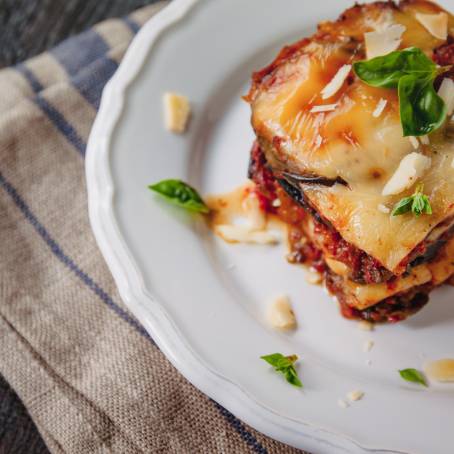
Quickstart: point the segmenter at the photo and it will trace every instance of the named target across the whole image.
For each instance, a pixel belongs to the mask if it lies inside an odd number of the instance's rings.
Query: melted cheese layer
[[[346,12],[339,21],[322,23],[316,36],[296,45],[286,58],[280,57],[261,77],[257,76],[248,98],[252,106],[252,124],[272,167],[298,174],[314,174],[334,179],[340,177],[348,183],[348,188],[338,184],[332,187],[305,185],[300,186],[311,204],[346,240],[375,258],[385,267],[396,275],[403,274],[405,267],[402,262],[435,226],[454,213],[454,170],[450,165],[454,156],[454,142],[447,140],[444,130],[432,134],[428,145],[421,145],[418,151],[431,158],[432,166],[419,181],[424,184],[424,191],[430,198],[434,215],[415,217],[408,215],[393,217],[377,210],[378,205],[391,206],[414,191],[414,186],[402,193],[390,196],[382,196],[383,187],[394,173],[404,157],[415,150],[408,137],[404,137],[400,122],[397,90],[373,88],[368,86],[351,74],[340,89],[329,99],[323,101],[321,92],[341,67],[365,58],[364,33],[399,24],[405,27],[400,48],[415,46],[421,48],[430,55],[434,48],[444,43],[427,31],[416,18],[416,14],[435,14],[443,10],[432,2],[420,0],[406,0],[398,7],[391,3],[378,3],[354,7]],[[312,108],[324,104],[336,104],[335,110],[327,112],[311,112]],[[386,101],[386,108],[379,116],[373,115],[380,100]],[[449,28],[454,28],[454,18],[449,14]]]
[[[412,269],[408,276],[398,278],[391,287],[386,283],[377,284],[361,285],[348,280],[345,281],[345,288],[347,292],[353,295],[356,301],[355,308],[362,310],[374,305],[379,302],[398,293],[403,292],[417,286],[430,283],[436,286],[441,284],[454,274],[454,238],[447,244],[442,258],[434,262],[420,265]]]

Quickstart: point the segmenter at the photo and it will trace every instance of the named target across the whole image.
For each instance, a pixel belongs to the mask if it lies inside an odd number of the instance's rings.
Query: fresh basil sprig
[[[420,136],[429,134],[443,125],[447,115],[447,106],[434,89],[434,82],[437,76],[450,69],[450,67],[440,68],[418,48],[412,47],[368,60],[354,63],[353,67],[357,76],[369,86],[398,89],[401,122],[403,129],[404,136]]]
[[[399,370],[398,372],[403,379],[407,381],[423,385],[423,386],[428,387],[427,381],[421,372],[417,370],[412,368],[408,368],[408,369]]]
[[[406,213],[411,212],[417,217],[424,213],[431,216],[432,212],[430,201],[427,195],[423,194],[423,185],[419,185],[416,189],[413,195],[404,198],[399,201],[394,207],[392,212],[392,216],[402,215]]]
[[[210,210],[204,202],[196,190],[186,183],[180,180],[174,179],[169,179],[167,180],[163,180],[155,184],[149,185],[149,189],[159,194],[171,203],[192,212],[196,212],[205,214],[209,213]]]
[[[302,383],[298,377],[294,364],[298,359],[298,355],[285,356],[280,353],[273,353],[275,354],[265,355],[260,357],[274,367],[275,371],[283,374],[288,382],[294,386],[299,387],[303,387]]]

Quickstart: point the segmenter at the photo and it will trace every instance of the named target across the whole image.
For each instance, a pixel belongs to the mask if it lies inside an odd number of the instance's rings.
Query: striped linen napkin
[[[107,268],[99,252],[89,227],[84,172],[84,157],[88,135],[99,106],[102,88],[115,71],[130,41],[141,25],[164,5],[160,3],[142,9],[123,20],[109,20],[41,55],[15,67],[0,71],[0,239],[2,247],[0,265],[0,372],[16,391],[24,403],[50,450],[57,453],[133,453],[137,452],[202,453],[290,453],[298,451],[258,434],[222,407],[199,392],[172,367],[142,327],[123,305]]]

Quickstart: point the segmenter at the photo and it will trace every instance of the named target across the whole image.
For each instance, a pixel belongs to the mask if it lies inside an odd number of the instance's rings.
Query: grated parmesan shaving
[[[396,171],[383,188],[382,195],[386,196],[398,194],[410,187],[418,180],[431,165],[431,158],[427,157],[420,153],[412,152],[404,157],[401,161]]]
[[[281,206],[281,200],[278,198],[277,198],[273,200],[272,205],[272,206],[277,208]]]
[[[322,99],[327,99],[331,97],[339,91],[349,74],[351,70],[352,66],[350,65],[343,65],[338,71],[331,81],[324,88],[321,93],[322,95]]]
[[[333,104],[329,104],[313,106],[311,110],[309,111],[312,113],[327,112],[335,110],[336,106],[337,108],[337,103]]]
[[[371,59],[376,57],[385,55],[395,50],[400,46],[402,34],[406,31],[406,27],[399,24],[394,24],[382,31],[368,32],[364,34],[366,48],[367,58]]]
[[[437,14],[428,14],[416,13],[415,17],[426,29],[430,33],[435,37],[441,40],[446,41],[448,34],[448,16],[446,12],[441,12]]]
[[[438,91],[438,95],[442,98],[445,103],[447,107],[447,114],[450,115],[454,112],[454,81],[449,78],[444,78],[442,82]]]
[[[383,112],[387,104],[387,100],[382,98],[381,98],[376,107],[372,115],[376,118],[380,117],[380,116]]]

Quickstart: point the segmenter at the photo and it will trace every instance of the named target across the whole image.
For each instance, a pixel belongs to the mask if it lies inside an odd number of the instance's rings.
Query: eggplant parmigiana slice
[[[454,17],[431,1],[404,0],[397,4],[391,1],[357,5],[344,12],[336,22],[322,22],[314,35],[284,48],[269,66],[253,74],[252,86],[246,98],[252,109],[252,123],[257,139],[252,149],[249,171],[266,208],[280,217],[289,225],[290,261],[310,264],[324,273],[326,286],[339,299],[344,316],[381,322],[402,320],[419,309],[427,302],[430,290],[449,280],[454,271],[454,147],[450,114],[444,125],[426,137],[403,137],[398,89],[372,87],[362,81],[351,68],[355,62],[368,60],[368,55],[377,53],[377,39],[385,42],[380,54],[416,47],[439,66],[454,65]],[[417,187],[423,187],[430,203],[431,214],[414,215],[410,212],[394,217],[390,211],[402,198],[411,196]],[[409,178],[410,183],[395,192],[383,190],[389,181]],[[405,158],[413,153],[425,166],[405,169]],[[436,91],[445,79],[452,79],[454,72],[446,67],[445,72],[434,80]],[[281,203],[272,203],[278,197]]]

